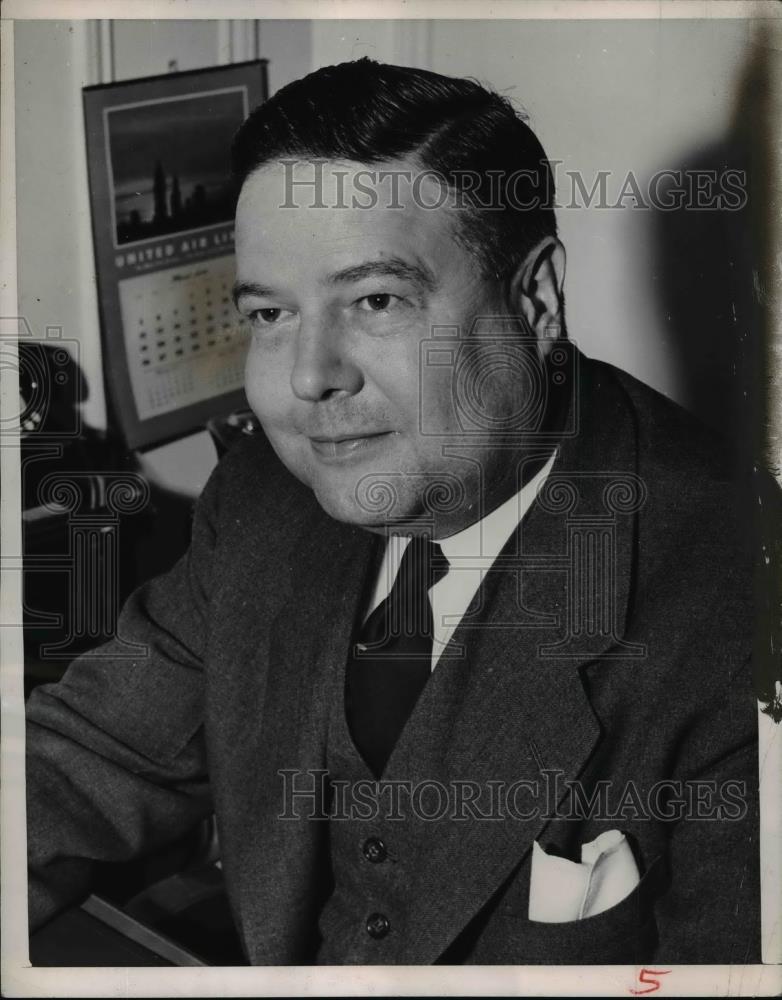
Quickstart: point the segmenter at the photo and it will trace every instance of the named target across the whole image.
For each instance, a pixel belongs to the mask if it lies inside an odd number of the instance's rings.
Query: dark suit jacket
[[[384,963],[746,962],[759,960],[756,703],[749,678],[754,626],[752,567],[739,491],[729,480],[718,445],[678,407],[611,366],[582,359],[578,436],[565,438],[546,491],[512,538],[452,640],[465,655],[439,662],[384,777],[449,782],[560,782],[559,816],[544,804],[529,818],[417,820],[410,816],[392,826],[394,899],[390,933],[380,941],[367,936],[361,912],[349,961]],[[175,838],[213,810],[217,814],[225,879],[248,959],[257,964],[312,963],[318,947],[318,913],[331,888],[326,822],[283,819],[282,769],[324,769],[329,709],[342,697],[347,649],[379,543],[373,535],[329,519],[262,441],[248,440],[231,451],[212,475],[196,510],[191,550],[170,573],[142,587],[123,609],[116,642],[72,664],[61,684],[36,690],[29,704],[28,816],[33,926],[87,890],[94,862],[124,860]],[[561,925],[527,920],[532,841],[578,861],[579,845],[612,827],[627,833],[644,877],[630,897],[601,915]],[[609,569],[598,589],[584,590],[585,552],[600,553]],[[610,818],[601,820],[579,805],[576,796],[608,795]],[[657,782],[657,804],[675,818],[644,816]],[[677,821],[675,803],[680,794],[691,796],[685,817]]]

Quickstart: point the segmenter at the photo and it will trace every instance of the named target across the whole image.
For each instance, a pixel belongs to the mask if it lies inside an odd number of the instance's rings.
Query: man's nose
[[[352,395],[360,391],[363,385],[363,376],[358,366],[348,356],[345,334],[337,322],[331,322],[326,318],[315,320],[302,318],[297,334],[296,353],[291,379],[291,384],[294,394],[302,400],[317,402],[337,393]]]

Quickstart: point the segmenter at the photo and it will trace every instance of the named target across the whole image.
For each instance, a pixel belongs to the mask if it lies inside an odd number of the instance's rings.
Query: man
[[[234,448],[215,471],[197,507],[190,553],[167,575],[139,589],[123,611],[118,634],[149,651],[131,663],[104,656],[75,662],[59,685],[35,691],[29,710],[28,813],[32,925],[87,893],[96,862],[127,860],[176,838],[215,811],[227,891],[248,959],[256,964],[750,962],[759,960],[756,705],[748,674],[755,626],[751,561],[740,500],[714,440],[680,409],[617,369],[582,357],[566,339],[563,302],[564,250],[556,235],[551,175],[539,142],[506,100],[469,81],[363,61],[323,69],[287,87],[252,114],[235,139],[237,306],[253,326],[245,385],[266,436]]]

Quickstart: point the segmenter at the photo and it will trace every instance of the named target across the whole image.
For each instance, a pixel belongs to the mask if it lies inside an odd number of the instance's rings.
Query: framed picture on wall
[[[154,445],[202,428],[208,419],[244,406],[243,365],[249,330],[232,305],[235,194],[230,171],[231,138],[249,112],[268,96],[266,59],[236,64],[84,88],[83,93],[93,232],[108,405],[129,449]]]

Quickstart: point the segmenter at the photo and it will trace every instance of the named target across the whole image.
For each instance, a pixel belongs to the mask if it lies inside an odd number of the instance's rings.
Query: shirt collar
[[[558,453],[556,448],[543,467],[515,494],[497,508],[463,530],[446,538],[436,539],[449,563],[454,567],[465,560],[470,567],[479,556],[482,564],[493,562],[534,501],[538,490],[550,472]],[[376,580],[373,596],[367,611],[366,616],[385,599],[390,592],[410,537],[404,534],[392,535],[388,539]]]

